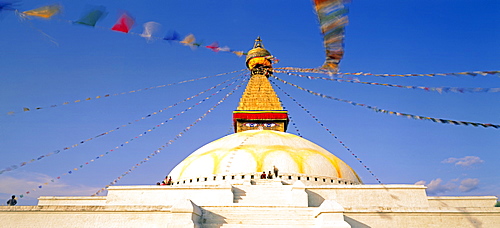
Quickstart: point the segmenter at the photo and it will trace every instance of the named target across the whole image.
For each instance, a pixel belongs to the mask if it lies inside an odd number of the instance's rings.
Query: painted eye
[[[245,126],[250,127],[257,127],[257,124],[253,123],[246,123]]]
[[[277,125],[273,123],[272,123],[265,123],[264,126],[267,127],[273,127]]]

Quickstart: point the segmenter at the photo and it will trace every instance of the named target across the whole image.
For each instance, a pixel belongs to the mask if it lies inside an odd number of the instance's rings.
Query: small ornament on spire
[[[259,35],[255,41],[253,49],[254,48],[264,48],[264,46],[260,37]]]
[[[272,73],[272,69],[273,57],[268,50],[265,49],[261,39],[259,35],[255,41],[253,49],[249,51],[248,51],[246,59],[246,64],[249,69],[252,73],[252,75],[255,74],[263,74],[267,76]]]

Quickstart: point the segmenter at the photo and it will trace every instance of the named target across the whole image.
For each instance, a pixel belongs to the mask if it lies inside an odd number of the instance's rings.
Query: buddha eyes
[[[249,127],[253,127],[251,128],[260,126],[267,127],[273,127],[277,125],[274,123],[264,123],[260,124],[256,123],[245,123],[244,126]]]

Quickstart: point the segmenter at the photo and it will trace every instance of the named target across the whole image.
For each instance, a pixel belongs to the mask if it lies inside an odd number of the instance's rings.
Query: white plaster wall
[[[405,228],[425,227],[460,228],[492,228],[499,227],[500,221],[500,208],[482,208],[481,210],[464,208],[412,208],[398,209],[382,208],[378,210],[369,209],[363,210],[348,210],[344,211],[344,220],[351,225],[351,228],[386,228],[390,227]]]
[[[425,187],[420,185],[353,185],[349,186],[337,185],[328,186],[306,187],[306,191],[308,195],[309,202],[309,206],[317,207],[325,200],[333,200],[337,202],[345,208],[352,207],[429,207]]]
[[[242,218],[249,220],[256,211],[263,211],[262,206],[245,206],[234,204],[231,186],[215,187],[186,187],[178,188],[170,186],[114,186],[109,189],[106,206],[89,206],[83,205],[65,206],[64,203],[92,202],[91,197],[42,197],[41,203],[53,205],[27,206],[0,206],[0,227],[55,227],[59,228],[74,227],[126,227],[197,227],[202,213],[195,200],[207,204],[220,205],[219,210],[235,211],[240,208],[241,213],[224,214],[224,219],[219,216],[211,216],[225,222],[238,221]],[[344,208],[343,218],[352,228],[401,227],[497,227],[500,223],[500,208],[488,205],[497,197],[429,197],[433,207],[429,207],[424,186],[414,185],[394,185],[312,186],[307,187],[298,183],[294,186],[282,186],[292,192],[287,197],[308,198],[310,207],[327,199],[334,200]],[[275,210],[293,212],[302,209],[309,209],[304,203],[298,201],[291,204],[285,200],[281,206],[267,207]],[[460,207],[449,207],[435,206],[437,203],[452,202]],[[304,216],[304,221],[312,222],[301,227],[316,227],[313,221]],[[321,224],[329,224],[328,216],[321,219]],[[181,198],[192,198],[194,204],[186,200],[182,201]],[[285,220],[275,220],[277,227]],[[461,202],[474,206],[466,208]],[[303,187],[308,192],[306,197],[302,191]],[[204,225],[212,222],[203,220]],[[162,206],[158,204],[172,202]],[[341,214],[334,214],[337,219]],[[486,207],[476,207],[482,205]]]
[[[169,212],[169,208],[153,207],[144,207],[140,209],[136,207],[91,207],[79,206],[75,207],[53,206],[20,206],[16,207],[0,207],[0,215],[1,227],[9,228],[28,227],[86,228],[103,227],[126,227],[170,227],[173,221],[177,228],[197,227],[193,214],[183,213],[179,216]],[[497,227],[500,222],[500,208],[489,207],[489,208],[384,208],[346,209],[343,214],[346,222],[353,228],[362,228],[395,227],[399,228],[410,227],[451,227],[455,228],[476,227],[490,228]],[[240,214],[237,216],[251,217],[257,207],[251,207],[247,215]],[[224,221],[228,221],[236,218],[230,218],[226,215]],[[313,222],[309,225],[304,227],[314,227]],[[278,226],[280,220],[275,220]],[[4,210],[7,208],[16,210]]]
[[[80,211],[68,210],[64,207],[47,206],[45,211],[41,211],[37,209],[26,211],[19,210],[24,208],[19,207],[17,211],[11,212],[0,211],[0,215],[1,227],[6,228],[35,227],[46,228],[50,227],[65,228],[92,228],[107,227],[105,228],[116,227],[125,228],[148,227],[155,228],[166,227],[166,221],[172,220],[169,212],[139,211],[126,211],[122,209],[115,208],[110,211],[99,211],[83,210]]]
[[[230,185],[224,186],[213,186],[209,187],[203,186],[155,186],[112,186],[108,188],[108,192],[106,205],[172,205],[177,201],[183,199],[188,199],[197,205],[201,206],[220,205],[231,205],[233,202],[233,195]]]
[[[106,196],[84,197],[66,197],[46,196],[42,196],[38,198],[38,204],[39,206],[48,205],[79,205],[96,206],[100,206],[105,205],[106,201]]]
[[[441,197],[428,197],[430,207],[493,207],[496,203],[498,198],[493,196],[468,196],[452,197],[448,197],[445,196]]]

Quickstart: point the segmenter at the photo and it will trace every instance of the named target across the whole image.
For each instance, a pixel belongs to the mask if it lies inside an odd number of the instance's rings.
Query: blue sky
[[[64,7],[62,13],[49,19],[22,20],[11,11],[0,14],[0,141],[0,169],[25,162],[90,138],[95,139],[0,175],[0,198],[7,200],[11,194],[31,193],[20,200],[20,205],[33,205],[39,195],[91,195],[115,179],[166,143],[201,116],[234,87],[230,87],[199,105],[187,102],[140,121],[135,121],[238,75],[232,74],[132,93],[137,90],[244,69],[244,58],[228,53],[215,53],[205,48],[192,49],[182,45],[159,40],[150,43],[136,34],[142,33],[142,24],[149,21],[160,23],[162,28],[155,36],[162,37],[170,30],[177,30],[183,37],[191,32],[206,45],[216,41],[235,50],[249,51],[256,36],[262,36],[265,47],[281,61],[275,67],[318,67],[325,61],[322,40],[311,1],[249,1],[231,0],[209,1],[136,1],[98,0],[72,1],[21,1],[19,9],[28,10],[57,2]],[[330,129],[384,183],[412,184],[416,183],[429,185],[429,195],[500,195],[500,176],[497,171],[500,144],[499,129],[442,124],[377,113],[365,108],[317,97],[276,81],[279,86],[296,99]],[[492,0],[427,1],[423,0],[395,1],[354,0],[349,6],[349,24],[346,29],[345,54],[340,66],[340,72],[405,73],[436,73],[499,70],[500,54],[500,2]],[[276,73],[281,78],[317,92],[389,110],[445,119],[500,124],[500,93],[441,93],[390,87],[305,79]],[[166,149],[122,178],[118,185],[153,184],[162,179],[180,161],[202,145],[228,134],[231,130],[231,112],[236,106],[243,89],[239,89],[225,101]],[[378,183],[356,159],[314,120],[278,89],[277,91],[302,136],[329,150],[354,168],[366,184]],[[356,76],[360,81],[434,87],[500,88],[499,75],[482,76],[390,77]],[[104,5],[109,13],[95,28],[68,23],[79,18],[89,5]],[[121,10],[127,10],[137,21],[132,34],[110,31]],[[75,103],[86,98],[121,93],[125,94]],[[193,105],[192,109],[159,127],[155,127]],[[94,137],[123,125],[127,126],[104,136]],[[23,107],[44,109],[23,112]],[[291,124],[288,132],[296,134],[296,129]],[[143,136],[138,135],[154,127],[153,131]],[[88,161],[104,154],[98,161]],[[119,150],[108,152],[118,146]]]

